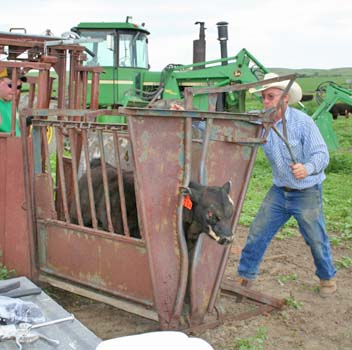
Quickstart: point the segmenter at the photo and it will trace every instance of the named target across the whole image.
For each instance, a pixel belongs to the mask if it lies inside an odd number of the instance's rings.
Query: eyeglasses
[[[268,99],[266,100],[272,101],[276,98],[275,97],[283,95],[280,93],[276,94],[272,93],[267,93],[269,94],[262,94],[262,100]]]
[[[20,90],[22,88],[22,84],[18,84],[20,85],[17,85],[17,89]],[[12,83],[7,83],[7,85],[11,90],[12,88]]]

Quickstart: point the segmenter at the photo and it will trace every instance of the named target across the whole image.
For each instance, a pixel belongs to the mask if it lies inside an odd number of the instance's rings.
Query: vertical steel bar
[[[11,136],[15,136],[16,134],[16,129],[17,109],[17,69],[13,67],[11,79],[12,81],[12,86],[11,91],[12,89],[12,101],[11,120],[11,132],[10,130]]]
[[[106,213],[108,225],[109,232],[113,233],[114,232],[114,228],[112,224],[111,215],[111,207],[110,194],[107,176],[105,157],[104,145],[103,138],[102,130],[98,130],[98,135],[100,152],[101,156],[101,162],[103,181],[104,193],[105,201]]]
[[[63,134],[59,127],[55,127],[55,134],[57,150],[57,177],[60,183],[62,202],[63,209],[66,222],[70,223],[70,218],[69,214],[67,194],[65,174],[64,172],[63,159],[64,149]]]
[[[69,80],[68,91],[69,101],[69,105],[68,103],[69,108],[73,109],[74,107],[74,97],[75,77],[75,72],[76,60],[75,62],[76,57],[75,52],[71,50],[70,52],[69,50],[70,57],[70,61]]]
[[[92,74],[91,93],[90,105],[90,109],[98,109],[99,105],[99,87],[100,73],[95,71],[93,71]]]
[[[213,123],[213,120],[210,118],[206,120],[206,128],[204,138],[203,136],[202,153],[200,162],[199,175],[199,181],[202,185],[206,185],[207,184],[206,173],[206,166],[205,168],[209,147],[210,135]]]
[[[35,243],[35,236],[36,228],[34,210],[34,195],[32,178],[31,165],[30,167],[29,147],[27,137],[26,117],[29,115],[24,114],[23,116],[21,113],[20,118],[21,139],[22,143],[23,165],[24,177],[25,189],[25,193],[27,212],[28,237],[29,243],[30,268],[31,274],[31,278],[36,279],[38,272],[36,268]]]
[[[81,100],[82,102],[81,95],[82,92],[81,87],[81,72],[77,70],[75,72],[76,81],[75,90],[75,109],[80,109],[81,107]]]
[[[48,145],[47,134],[47,128],[45,127],[41,127],[42,144],[43,144],[44,155],[45,159],[44,159],[46,171],[50,176],[50,181],[52,192],[53,190],[53,184],[52,179],[53,181],[51,174],[51,170],[50,157]]]
[[[113,131],[113,136],[115,152],[116,168],[117,177],[118,185],[118,189],[120,197],[120,203],[123,223],[124,233],[126,236],[130,236],[127,217],[127,213],[125,196],[123,178],[123,174],[121,166],[119,144],[119,139],[118,135],[116,131]]]
[[[69,138],[71,147],[72,167],[73,186],[74,190],[74,194],[76,209],[77,216],[79,225],[83,226],[82,212],[81,210],[80,197],[78,185],[78,179],[77,175],[78,173],[77,158],[76,141],[76,137],[75,130],[73,129],[69,129],[68,134],[69,132]]]
[[[88,73],[85,71],[83,71],[82,74],[82,97],[81,108],[84,109],[86,108],[87,102],[87,96],[88,78]]]
[[[91,213],[92,223],[93,228],[97,229],[98,227],[94,197],[92,178],[90,165],[90,161],[88,143],[87,130],[82,130],[82,139],[84,152],[85,156],[86,170],[87,177],[88,191],[90,206]]]
[[[180,194],[179,197],[179,201],[177,209],[177,236],[180,252],[180,274],[179,283],[172,318],[173,323],[178,326],[179,319],[182,312],[182,309],[187,286],[189,261],[188,252],[183,225],[183,207],[184,195]],[[185,136],[184,143],[184,167],[183,186],[186,187],[189,185],[191,174],[192,141],[192,118],[185,118],[184,123]]]

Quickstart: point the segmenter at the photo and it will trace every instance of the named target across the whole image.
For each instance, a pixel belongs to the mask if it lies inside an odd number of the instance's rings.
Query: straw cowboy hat
[[[0,69],[0,79],[3,78],[7,78],[11,79],[12,73],[11,67],[10,69],[5,68],[1,68],[3,69]],[[23,75],[20,73],[18,77],[18,79],[22,81],[22,82],[26,82],[27,80],[27,78]]]
[[[288,93],[288,104],[292,104],[296,103],[300,101],[302,97],[302,90],[298,83],[294,82],[293,83]],[[285,81],[281,81],[262,85],[263,86],[258,86],[254,88],[250,88],[249,91],[251,93],[257,93],[265,90],[271,88],[277,88],[283,90],[285,89],[289,82],[289,80],[283,80]],[[279,77],[280,76],[275,73],[266,73],[263,80],[265,80]]]

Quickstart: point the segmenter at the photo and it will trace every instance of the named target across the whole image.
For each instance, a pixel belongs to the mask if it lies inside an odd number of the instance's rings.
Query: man
[[[284,113],[287,129],[287,136],[293,155],[296,159],[296,163],[293,163],[290,153],[282,140],[271,130],[263,147],[265,154],[272,165],[273,184],[266,195],[256,216],[250,228],[249,234],[239,262],[238,271],[241,284],[249,286],[256,277],[265,251],[271,240],[277,232],[292,216],[297,220],[300,231],[311,250],[316,270],[316,274],[320,280],[320,293],[323,298],[336,292],[336,272],[331,254],[330,245],[325,226],[322,204],[322,183],[325,178],[324,169],[328,166],[329,158],[327,147],[317,127],[311,118],[303,112],[288,106],[300,101],[303,92],[300,87],[295,81],[287,94],[282,96],[289,81],[283,81],[264,85],[258,88],[249,90],[252,94],[260,91],[265,109],[277,106],[281,96],[283,100],[283,107],[279,108],[275,117],[275,125],[282,135],[283,126],[282,115]],[[265,75],[264,80],[278,77],[273,72]]]
[[[9,133],[11,132],[11,125],[12,117],[11,119],[12,112],[13,94],[14,96],[13,88],[13,84],[10,78],[8,72],[6,68],[0,70],[0,132],[4,132]],[[16,85],[16,99],[20,92],[22,86],[22,82],[26,81],[26,78],[22,76],[17,80]],[[16,117],[16,136],[19,136],[20,134],[18,123],[18,119]]]

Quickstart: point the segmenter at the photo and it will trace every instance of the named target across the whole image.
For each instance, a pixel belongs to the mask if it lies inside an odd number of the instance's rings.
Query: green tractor
[[[151,71],[148,59],[148,39],[149,31],[142,25],[137,25],[130,22],[130,17],[127,17],[126,21],[113,23],[106,22],[94,23],[83,22],[71,29],[82,38],[100,39],[102,41],[85,44],[88,58],[85,65],[101,66],[105,73],[101,74],[99,103],[102,108],[115,108],[119,106],[134,106],[143,107],[159,100],[183,100],[185,87],[219,87],[234,84],[250,83],[261,79],[267,71],[263,65],[244,48],[235,56],[227,58],[227,22],[221,22],[217,23],[221,48],[221,59],[205,62],[205,33],[204,22],[197,22],[200,26],[199,40],[194,40],[193,64],[185,65],[168,64],[161,72]],[[237,112],[245,111],[245,92],[240,92],[224,94],[217,104],[217,110]],[[194,96],[194,108],[201,110],[208,110],[208,98],[204,95]]]
[[[332,126],[333,117],[331,112],[337,102],[342,102],[348,106],[352,106],[352,90],[347,89],[342,87],[331,81],[327,81],[320,83],[316,90],[316,100],[319,106],[313,114],[312,117],[315,122],[320,130],[321,133],[324,138],[329,150],[336,150],[339,146],[337,138]]]

